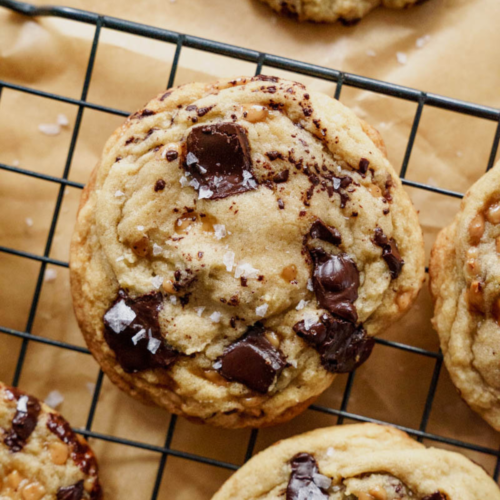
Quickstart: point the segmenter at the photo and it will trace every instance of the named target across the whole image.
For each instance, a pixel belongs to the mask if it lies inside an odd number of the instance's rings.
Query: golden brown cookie
[[[415,211],[394,170],[376,144],[380,138],[341,103],[325,95],[308,91],[302,84],[267,76],[212,83],[183,85],[163,93],[129,118],[108,141],[99,165],[84,192],[72,244],[70,266],[75,312],[90,349],[111,380],[134,396],[195,420],[225,427],[260,426],[286,421],[307,407],[332,381],[336,373],[351,371],[370,355],[374,337],[408,310],[422,284],[424,272],[422,236]]]
[[[16,500],[96,500],[103,498],[98,477],[97,462],[85,439],[76,435],[62,416],[35,398],[15,388],[8,387],[0,383],[0,498]]]
[[[495,483],[480,466],[476,465],[460,454],[435,448],[428,448],[412,439],[407,434],[390,427],[371,424],[357,424],[320,429],[281,441],[253,457],[226,482],[212,500],[482,500],[500,500],[500,491]]]
[[[379,6],[401,9],[406,8],[420,3],[424,0],[261,0],[270,5],[276,11],[280,13],[297,19],[301,21],[328,22],[332,22],[339,21],[346,25],[356,24],[363,17],[373,9]]]
[[[497,430],[500,430],[500,163],[477,181],[465,195],[460,210],[452,224],[441,231],[433,247],[429,269],[431,279],[430,286],[435,303],[434,327],[438,332],[446,366],[455,385],[466,402]]]

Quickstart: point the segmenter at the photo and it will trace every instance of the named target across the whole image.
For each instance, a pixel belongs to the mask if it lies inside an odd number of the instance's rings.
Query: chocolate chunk
[[[332,481],[329,477],[320,474],[317,463],[314,457],[307,453],[299,453],[292,458],[291,463],[291,473],[286,492],[286,500],[328,500],[329,496],[328,491],[331,485]]]
[[[330,312],[353,323],[357,322],[357,313],[354,303],[358,296],[358,290],[360,283],[359,272],[355,263],[347,254],[329,254],[320,248],[314,248],[309,251],[314,261],[313,281],[313,285],[316,297],[321,307],[325,308]]]
[[[278,204],[280,210],[281,208],[281,210],[285,208],[285,205],[282,199],[280,198],[277,200]]]
[[[125,372],[129,373],[156,368],[167,368],[175,362],[179,354],[165,342],[161,335],[158,317],[159,312],[162,308],[162,295],[158,292],[148,294],[132,299],[124,290],[120,290],[116,300],[104,315],[104,337],[109,346],[114,352],[119,363]]]
[[[83,496],[84,488],[84,483],[82,479],[75,484],[68,486],[64,487],[60,487],[57,492],[57,497],[56,495],[57,500],[81,500]]]
[[[337,177],[331,174],[326,174],[326,173],[322,175],[331,183],[329,183],[325,180],[321,183],[326,189],[329,196],[332,197],[335,192],[340,196],[340,208],[345,208],[347,202],[350,198],[346,190],[348,186],[353,183],[353,179],[349,176]]]
[[[293,327],[296,333],[316,349],[320,355],[322,364],[327,370],[333,373],[344,373],[352,371],[366,361],[371,353],[375,342],[373,338],[367,336],[365,331],[361,325],[356,325],[348,321],[324,313],[318,322],[308,326],[305,321],[301,321]]]
[[[142,110],[137,112],[130,116],[133,118],[141,119],[145,117],[155,115],[156,113],[155,111],[148,109],[144,109]]]
[[[448,496],[445,494],[441,492],[436,492],[432,494],[426,496],[421,500],[448,500]]]
[[[375,235],[373,239],[373,243],[382,248],[382,258],[387,262],[392,279],[396,279],[400,275],[404,262],[400,254],[395,240],[386,236],[381,228],[377,227],[375,230]]]
[[[8,388],[6,391],[7,398],[12,401],[17,401],[16,411],[12,421],[12,428],[6,432],[4,440],[5,445],[9,448],[12,453],[21,451],[36,427],[41,407],[39,402],[36,398],[29,396],[14,388]]]
[[[359,23],[361,20],[361,18],[350,19],[342,18],[343,17],[339,18],[339,22],[344,26],[346,27],[350,27],[355,25]]]
[[[178,152],[174,150],[169,150],[171,151],[167,151],[166,156],[167,161],[170,162],[175,161],[178,157]]]
[[[260,74],[262,75],[257,75],[257,76],[253,78],[253,80],[264,81],[269,81],[277,83],[279,80],[279,78],[277,77],[265,75]]]
[[[238,382],[257,392],[265,394],[286,365],[285,357],[282,352],[273,346],[264,335],[265,329],[260,322],[248,328],[244,336],[229,346],[215,363],[214,367],[225,379]]]
[[[162,179],[158,179],[160,180],[157,180],[154,187],[154,191],[157,192],[164,190],[164,189],[166,185],[165,181]]]
[[[186,146],[186,156],[183,163],[184,169],[188,172],[199,182],[200,186],[205,188],[205,195],[208,189],[209,196],[204,196],[210,199],[219,199],[251,190],[257,187],[257,183],[252,174],[252,165],[249,144],[246,129],[235,123],[224,122],[211,125],[204,125],[192,128],[188,136]]]
[[[310,236],[314,239],[319,239],[333,244],[334,245],[340,245],[342,240],[340,233],[335,227],[329,226],[319,219],[317,219],[312,225],[310,231]]]
[[[365,158],[361,158],[359,162],[359,172],[364,176],[366,173],[368,169],[370,162]]]
[[[61,416],[54,413],[49,413],[47,420],[47,428],[69,447],[71,457],[77,466],[86,474],[94,476],[97,475],[98,467],[94,456],[88,444],[84,441],[80,441],[75,434],[66,420]]]
[[[268,157],[270,161],[274,161],[279,158],[279,159],[283,159],[284,158],[282,154],[283,153],[281,153],[277,151],[268,151],[270,152],[266,152],[266,156]]]
[[[274,183],[283,183],[289,180],[289,170],[287,169],[276,174],[273,178]]]

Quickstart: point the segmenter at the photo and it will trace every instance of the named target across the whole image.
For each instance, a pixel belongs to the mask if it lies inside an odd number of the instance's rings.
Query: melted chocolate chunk
[[[57,500],[81,500],[83,496],[84,488],[84,483],[82,479],[75,484],[68,486],[64,487],[60,487],[57,492]]]
[[[175,362],[178,357],[179,353],[166,343],[161,335],[158,317],[159,312],[162,308],[162,295],[158,292],[145,295],[132,299],[124,290],[120,290],[116,300],[104,315],[104,336],[107,343],[114,352],[119,363],[125,372],[129,373],[156,368],[167,368]]]
[[[340,245],[342,240],[340,233],[336,228],[327,225],[318,218],[312,225],[310,230],[310,234],[311,238],[315,239],[319,239],[333,244],[334,245]]]
[[[282,154],[283,153],[281,153],[277,151],[268,151],[270,152],[266,152],[266,156],[268,157],[270,161],[274,161],[279,158],[279,159],[283,159],[284,158]]]
[[[323,366],[332,373],[344,373],[352,371],[366,361],[371,353],[375,342],[373,338],[367,336],[365,331],[361,325],[356,325],[348,321],[323,313],[319,322],[312,325],[306,325],[305,321],[301,321],[293,327],[296,333],[316,349],[320,355]]]
[[[291,473],[286,492],[286,500],[329,500],[328,490],[332,482],[329,477],[320,474],[317,463],[314,457],[307,453],[299,453],[292,458],[291,463]]]
[[[252,174],[252,165],[249,144],[246,129],[235,123],[224,122],[211,125],[204,125],[192,128],[187,139],[186,156],[183,164],[184,168],[198,181],[200,185],[209,189],[211,194],[208,199],[218,199],[245,192],[253,189],[258,185]]]
[[[309,251],[314,261],[313,281],[313,285],[316,297],[321,307],[326,309],[333,314],[353,323],[357,322],[357,313],[354,303],[358,297],[358,289],[360,285],[359,272],[355,263],[348,255],[344,254],[335,255],[329,254],[320,248],[314,248]]]
[[[5,433],[4,442],[13,454],[22,450],[37,424],[41,407],[39,402],[36,398],[29,396],[14,388],[8,388],[6,391],[7,398],[12,401],[17,401],[17,406],[16,411],[12,421],[12,428]]]
[[[69,447],[71,457],[77,466],[86,474],[96,476],[98,469],[97,463],[91,449],[85,441],[80,441],[69,425],[63,417],[54,413],[49,413],[47,420],[47,428]]]
[[[284,170],[275,175],[273,178],[274,183],[283,183],[288,181],[289,177],[289,170],[287,169],[288,170]]]
[[[382,248],[382,258],[387,262],[392,279],[396,279],[400,275],[404,262],[400,254],[395,240],[386,236],[381,228],[377,227],[375,230],[375,235],[372,241],[378,246]]]
[[[244,384],[249,388],[257,392],[265,394],[286,365],[285,357],[282,352],[273,346],[264,335],[265,329],[260,322],[248,328],[244,336],[229,346],[215,363],[214,368],[226,379]]]
[[[154,189],[155,192],[163,191],[166,186],[166,184],[164,180],[162,179],[158,179],[155,184]]]
[[[441,492],[436,492],[432,494],[426,496],[421,500],[448,500],[448,496],[445,494]]]

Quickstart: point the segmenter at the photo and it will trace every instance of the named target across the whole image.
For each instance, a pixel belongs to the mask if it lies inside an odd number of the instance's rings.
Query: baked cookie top
[[[391,500],[467,500],[500,499],[500,489],[484,470],[460,454],[439,449],[426,447],[410,438],[407,434],[390,427],[371,424],[357,424],[320,429],[282,441],[256,455],[232,476],[215,495],[212,500]]]
[[[451,377],[464,400],[496,429],[500,431],[500,162],[495,167],[476,182],[465,195],[460,210],[452,224],[441,231],[433,247],[429,269],[431,279],[430,286],[435,302],[435,313],[433,323],[439,335],[445,362]]]
[[[8,387],[0,383],[0,499],[45,500],[98,500],[103,498],[98,478],[98,467],[93,453],[84,439],[74,433],[62,416],[35,398],[15,388]]]
[[[89,346],[109,376],[131,394],[191,417],[222,426],[264,425],[288,418],[330,385],[334,373],[352,370],[367,358],[373,346],[372,338],[408,310],[424,279],[422,235],[414,208],[384,153],[379,136],[343,105],[328,96],[308,91],[302,84],[267,76],[204,84],[190,84],[166,91],[129,118],[108,141],[99,165],[84,192],[71,249],[71,279],[76,314]]]
[[[297,19],[301,21],[330,22],[339,21],[346,25],[355,24],[370,11],[379,6],[402,9],[420,3],[426,0],[262,0],[275,10],[280,13]]]

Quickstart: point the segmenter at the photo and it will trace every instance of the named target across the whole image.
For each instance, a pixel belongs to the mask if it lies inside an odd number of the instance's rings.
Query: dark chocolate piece
[[[332,481],[329,477],[320,474],[317,463],[314,457],[307,453],[299,453],[292,458],[291,463],[291,473],[286,492],[286,500],[328,500],[329,496],[328,491],[331,485]]]
[[[76,483],[72,485],[64,487],[60,487],[57,492],[57,497],[56,495],[57,500],[81,500],[83,496],[84,488],[84,483],[82,479]]]
[[[360,174],[364,176],[366,173],[368,169],[370,162],[365,158],[361,158],[359,164],[359,169]]]
[[[155,192],[163,191],[166,186],[166,182],[162,179],[158,179],[155,184],[154,189]]]
[[[320,248],[314,248],[309,251],[314,261],[313,281],[313,285],[316,297],[321,307],[325,308],[330,312],[353,323],[357,322],[357,313],[354,303],[358,297],[358,289],[360,285],[359,272],[355,263],[347,254],[329,254],[324,250]]]
[[[274,161],[279,158],[282,159],[284,158],[282,154],[283,153],[281,153],[277,151],[268,151],[270,152],[266,152],[266,156],[268,157],[270,161]]]
[[[392,280],[395,279],[400,275],[404,262],[400,254],[395,240],[386,236],[381,228],[377,227],[375,230],[375,235],[372,241],[376,245],[382,248],[382,257],[388,265]]]
[[[353,183],[353,179],[349,176],[337,177],[330,173],[326,173],[322,175],[327,180],[323,180],[322,184],[326,189],[329,196],[332,197],[335,192],[340,196],[340,208],[345,208],[346,204],[350,199],[348,192],[345,190]],[[330,184],[326,181],[330,181]]]
[[[116,300],[104,315],[104,336],[107,343],[114,352],[119,363],[124,370],[129,373],[156,368],[167,368],[175,362],[179,354],[162,339],[158,317],[159,312],[162,308],[162,295],[158,292],[148,294],[132,299],[124,290],[120,290]]]
[[[66,420],[58,414],[50,413],[47,419],[47,428],[69,447],[71,457],[77,466],[86,474],[96,476],[98,469],[97,463],[91,449],[85,441],[80,441]]]
[[[323,314],[318,322],[311,325],[306,325],[305,321],[301,321],[293,327],[296,333],[316,349],[320,355],[323,366],[329,371],[335,373],[344,373],[352,371],[366,361],[371,353],[375,342],[373,338],[367,336],[363,327],[327,314]]]
[[[179,156],[177,151],[173,150],[171,150],[166,152],[166,158],[168,162],[170,162],[175,161],[178,157]]]
[[[257,183],[252,173],[252,166],[250,148],[245,128],[235,123],[224,122],[210,125],[204,125],[192,128],[188,136],[186,146],[186,155],[183,163],[184,169],[188,172],[199,182],[200,186],[210,190],[209,199],[218,199],[245,192],[257,188]]]
[[[310,231],[310,236],[314,239],[319,239],[333,244],[334,245],[340,245],[342,241],[341,238],[340,232],[334,227],[326,225],[322,220],[318,219],[312,224]]]
[[[244,336],[229,346],[215,363],[214,367],[225,379],[238,382],[257,392],[265,394],[286,365],[286,361],[283,353],[271,344],[264,335],[265,329],[260,322],[248,328]]]
[[[438,491],[430,495],[425,496],[422,500],[448,500],[448,496],[447,495],[443,493]]]
[[[289,177],[289,170],[287,169],[276,174],[273,178],[274,183],[283,183],[288,181]]]
[[[39,415],[41,408],[39,401],[35,398],[25,394],[14,388],[8,388],[6,391],[7,398],[12,401],[17,401],[17,406],[16,411],[12,421],[12,428],[6,432],[4,442],[12,453],[18,452],[22,450],[31,434],[32,434],[37,424]]]

